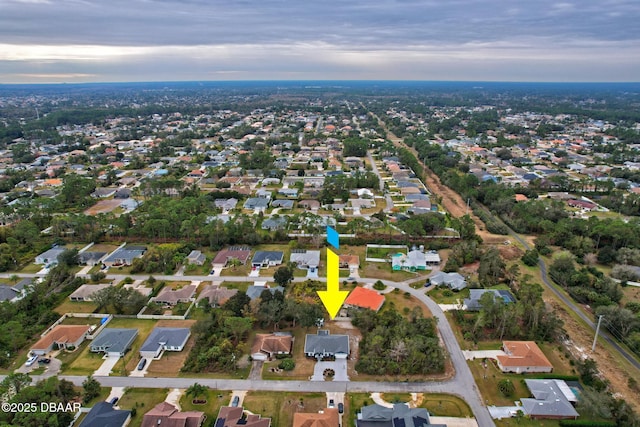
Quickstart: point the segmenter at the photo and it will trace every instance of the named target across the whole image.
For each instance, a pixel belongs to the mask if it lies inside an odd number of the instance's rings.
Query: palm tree
[[[198,383],[193,383],[186,391],[186,397],[190,397],[194,400],[198,399],[197,398],[206,394],[209,388],[205,386]]]

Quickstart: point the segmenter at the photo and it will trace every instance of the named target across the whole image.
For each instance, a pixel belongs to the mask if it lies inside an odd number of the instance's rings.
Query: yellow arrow
[[[318,291],[318,294],[329,314],[331,319],[335,318],[349,293],[349,291],[339,291],[339,257],[331,249],[327,249],[327,291]]]

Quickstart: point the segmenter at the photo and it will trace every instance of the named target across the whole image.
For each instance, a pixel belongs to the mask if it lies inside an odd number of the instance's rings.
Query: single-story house
[[[525,379],[525,382],[534,398],[521,398],[523,413],[533,419],[577,419],[579,415],[572,405],[578,400],[571,389],[565,381],[550,379]]]
[[[108,402],[103,401],[95,404],[87,414],[78,427],[124,427],[128,425],[131,419],[131,411],[127,410],[114,409],[113,404]]]
[[[251,249],[248,247],[239,246],[235,246],[219,251],[215,257],[212,262],[212,266],[220,268],[226,266],[229,261],[234,259],[239,261],[242,265],[246,263],[251,254]]]
[[[290,262],[296,264],[298,268],[313,271],[317,269],[319,265],[320,261],[320,250],[315,250],[293,249],[290,256]]]
[[[345,255],[339,255],[339,268],[344,269],[358,269],[359,267],[359,256],[357,255],[343,254]]]
[[[257,414],[245,414],[242,407],[224,406],[220,408],[218,416],[215,422],[215,427],[271,427],[271,418],[261,418],[261,416]]]
[[[190,328],[155,327],[145,341],[140,349],[140,356],[144,358],[155,359],[159,359],[164,351],[174,351],[179,352],[183,350],[191,334]]]
[[[379,311],[385,301],[385,297],[374,290],[361,287],[357,287],[351,291],[343,303],[347,306],[370,309],[374,311]]]
[[[290,332],[276,332],[271,334],[256,334],[256,336],[251,351],[251,356],[253,360],[268,360],[277,355],[291,355],[294,338]]]
[[[429,413],[425,408],[411,408],[405,403],[395,403],[391,408],[375,404],[362,407],[356,416],[356,427],[396,427],[401,426],[424,427],[446,427],[446,425],[438,424],[431,424]]]
[[[222,305],[228,301],[231,297],[238,293],[238,289],[229,289],[225,287],[220,287],[217,285],[208,285],[203,288],[198,297],[198,301],[206,298],[211,306],[218,307]]]
[[[509,291],[505,290],[481,289],[471,289],[469,298],[465,298],[464,301],[465,310],[472,311],[479,311],[481,307],[480,300],[484,294],[490,293],[494,295],[494,300],[501,299],[503,300],[505,304],[511,303],[515,302],[515,298]]]
[[[80,265],[94,266],[100,264],[101,259],[108,253],[104,252],[98,252],[86,251],[78,254],[78,261]]]
[[[441,259],[437,251],[433,250],[431,250],[424,253],[426,265],[431,266],[436,266],[440,265],[441,261]]]
[[[204,254],[200,251],[196,250],[192,250],[186,258],[187,262],[190,264],[203,265],[206,260],[206,255]]]
[[[63,247],[55,247],[46,251],[35,257],[35,264],[44,265],[48,264],[53,263],[57,264],[58,258],[66,249]]]
[[[217,199],[214,201],[214,205],[218,208],[222,209],[223,211],[227,211],[231,210],[235,208],[238,202],[238,200],[234,198],[230,198],[228,199]]]
[[[298,196],[298,189],[296,188],[283,188],[278,190],[278,194],[283,195],[289,198],[297,198]]]
[[[138,333],[138,329],[114,328],[106,328],[91,342],[90,351],[95,353],[102,352],[106,354],[110,357],[122,357],[130,348]]]
[[[595,203],[583,200],[575,199],[571,199],[567,201],[567,204],[572,207],[580,208],[581,209],[590,211],[597,208],[597,206]]]
[[[293,423],[293,427],[333,427],[339,425],[339,416],[338,409],[334,408],[325,408],[316,413],[302,413],[298,412],[294,413]]]
[[[503,351],[507,354],[496,356],[498,366],[503,372],[526,373],[545,373],[552,372],[553,366],[538,346],[534,341],[503,341]]]
[[[311,210],[317,210],[320,208],[320,204],[321,203],[316,200],[303,200],[298,203],[298,207]]]
[[[294,206],[294,202],[293,200],[281,199],[276,199],[271,202],[271,207],[275,208],[288,209],[292,209]]]
[[[132,246],[125,246],[117,249],[108,256],[103,260],[103,264],[104,264],[110,267],[115,266],[127,266],[132,265],[133,259],[142,257],[146,251],[146,247],[142,246]]]
[[[256,251],[252,259],[251,263],[253,267],[268,267],[280,265],[283,261],[284,253],[281,251]]]
[[[243,205],[244,209],[250,209],[258,211],[262,211],[264,212],[267,208],[269,204],[269,199],[262,197],[253,197],[247,199]]]
[[[71,301],[79,302],[92,301],[92,297],[96,292],[109,287],[113,285],[110,283],[104,283],[102,284],[86,284],[82,285],[72,293],[69,297]]]
[[[461,290],[467,287],[466,281],[463,276],[456,272],[446,273],[442,272],[438,272],[430,277],[430,283],[436,286],[446,285],[453,290]]]
[[[77,348],[84,340],[91,331],[91,326],[87,325],[57,325],[50,331],[36,342],[31,348],[31,353],[38,355],[43,355],[53,350],[64,348]]]
[[[278,291],[280,292],[284,292],[284,288],[280,286],[272,287],[257,285],[251,285],[247,288],[246,295],[252,300],[256,299],[260,297],[263,291],[267,290],[273,294]]]
[[[268,230],[273,231],[285,228],[287,223],[287,217],[272,217],[263,220],[261,227],[264,230]]]
[[[320,360],[329,357],[334,357],[338,359],[346,359],[349,354],[349,339],[348,335],[330,335],[329,330],[319,330],[317,334],[307,334],[305,339],[304,352],[307,357],[312,357]]]
[[[194,411],[182,412],[177,409],[177,407],[167,402],[161,402],[145,414],[142,421],[141,427],[156,427],[160,426],[177,427],[199,427],[203,425],[206,419],[205,413],[201,411]]]
[[[150,299],[150,301],[159,304],[163,304],[169,306],[174,306],[179,303],[187,303],[192,302],[197,289],[197,285],[186,285],[179,289],[173,289],[168,287],[164,287],[157,296]]]
[[[393,271],[398,271],[402,270],[411,271],[421,271],[426,270],[427,264],[426,265],[425,255],[422,251],[418,250],[412,250],[406,254],[397,254],[392,257],[392,267]]]
[[[15,302],[21,299],[32,289],[31,286],[33,279],[29,278],[21,280],[14,285],[8,285],[4,284],[0,285],[0,302],[5,301]]]

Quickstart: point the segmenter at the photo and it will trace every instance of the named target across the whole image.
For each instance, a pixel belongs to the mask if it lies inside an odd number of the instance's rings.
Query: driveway
[[[129,377],[145,377],[148,372],[148,369],[153,360],[154,359],[148,358],[146,358],[147,360],[146,364],[142,370],[138,370],[137,367],[132,371],[130,372]]]
[[[503,356],[507,354],[502,350],[491,350],[473,351],[463,350],[462,352],[466,360],[482,359],[486,358],[497,359],[498,354],[499,355]]]
[[[113,369],[120,359],[120,357],[112,357],[106,356],[105,360],[101,366],[95,371],[93,375],[96,376],[109,376]]]
[[[264,361],[257,360],[253,360],[251,368],[248,379],[251,380],[261,380],[262,378],[261,374],[264,362]]]
[[[347,359],[338,359],[334,361],[322,361],[316,362],[316,365],[314,367],[314,373],[310,381],[324,381],[324,377],[323,374],[326,369],[330,369],[334,370],[335,374],[333,381],[349,381],[347,373]]]

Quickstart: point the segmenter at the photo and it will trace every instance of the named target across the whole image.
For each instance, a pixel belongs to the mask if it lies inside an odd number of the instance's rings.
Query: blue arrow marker
[[[339,235],[337,231],[331,227],[327,225],[327,241],[329,244],[337,249],[339,249]]]

